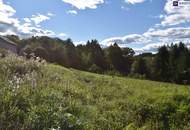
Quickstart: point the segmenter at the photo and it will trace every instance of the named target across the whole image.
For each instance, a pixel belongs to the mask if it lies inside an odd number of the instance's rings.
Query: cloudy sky
[[[89,39],[97,38],[103,46],[107,46],[116,42],[122,47],[128,46],[136,50],[136,52],[147,52],[151,51],[154,52],[160,46],[164,44],[169,44],[172,42],[176,43],[180,41],[184,42],[190,47],[190,2],[186,1],[186,5],[179,4],[178,8],[173,6],[173,0],[0,0],[0,35],[4,35],[13,34],[18,35],[23,38],[26,38],[32,36],[45,36],[58,37],[62,39],[70,37],[77,44],[85,42]],[[179,0],[179,2],[183,2],[185,0]]]

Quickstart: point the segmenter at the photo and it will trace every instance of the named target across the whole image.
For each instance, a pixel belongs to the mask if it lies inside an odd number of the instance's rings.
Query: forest
[[[40,37],[33,37],[26,39],[20,39],[18,36],[10,35],[6,37],[18,44],[18,54],[22,56],[29,58],[34,55],[44,59],[48,62],[58,64],[68,68],[73,68],[77,69],[96,73],[130,77],[142,79],[146,79],[158,81],[175,83],[180,84],[190,84],[190,49],[187,48],[185,44],[181,42],[177,44],[172,43],[167,46],[160,46],[156,54],[149,53],[135,54],[135,51],[131,48],[126,47],[124,48],[120,48],[117,43],[114,44],[108,47],[102,47],[96,39],[89,41],[84,45],[75,45],[71,39],[62,40],[58,38],[52,38],[44,36]]]

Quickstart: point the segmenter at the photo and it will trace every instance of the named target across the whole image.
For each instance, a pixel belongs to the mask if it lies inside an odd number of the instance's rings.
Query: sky
[[[0,0],[0,35],[17,35],[24,39],[33,36],[44,36],[57,37],[62,39],[71,38],[75,45],[80,44],[84,44],[88,40],[97,39],[102,46],[106,47],[116,42],[121,47],[132,47],[137,53],[150,52],[155,52],[159,46],[180,42],[181,41],[185,43],[190,48],[190,1],[184,0],[178,0],[178,6],[173,6],[173,0]]]

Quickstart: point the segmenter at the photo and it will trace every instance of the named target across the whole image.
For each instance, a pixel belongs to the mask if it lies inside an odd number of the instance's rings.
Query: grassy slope
[[[79,104],[85,112],[82,114],[85,118],[89,118],[88,122],[92,121],[92,124],[97,125],[96,128],[97,130],[100,126],[100,129],[119,129],[124,128],[127,124],[134,121],[136,126],[140,127],[147,124],[147,127],[155,127],[155,129],[161,127],[165,127],[163,121],[160,121],[160,124],[157,126],[151,126],[147,120],[150,120],[147,118],[154,118],[151,112],[154,111],[158,112],[160,114],[170,113],[175,115],[177,113],[175,111],[183,111],[183,109],[187,109],[185,104],[189,101],[190,90],[189,86],[184,86],[166,83],[143,80],[132,79],[113,76],[108,76],[83,72],[76,70],[70,69],[66,69],[62,67],[51,65],[48,70],[49,70],[49,74],[57,75],[60,79],[60,89],[65,92],[54,92],[64,96],[64,93],[70,95],[73,100],[76,104]],[[53,91],[57,91],[55,88]],[[171,110],[175,108],[177,110]],[[139,118],[136,118],[138,114]],[[79,117],[82,115],[78,115]],[[184,122],[185,124],[188,122]],[[146,119],[139,119],[144,118]]]
[[[7,82],[5,77],[4,79],[2,74],[0,75],[1,85],[0,83],[1,89],[0,97],[1,96],[0,120],[0,125],[2,128],[19,129],[44,129],[61,127],[61,129],[74,130],[86,129],[103,130],[118,130],[127,129],[132,130],[138,127],[144,129],[188,129],[190,118],[189,116],[190,112],[190,90],[189,86],[183,86],[165,83],[142,80],[101,75],[78,71],[79,70],[68,69],[55,65],[48,65],[40,70],[42,72],[34,77],[37,83],[36,87],[32,88],[31,82],[22,84],[19,88],[13,91],[7,88]]]

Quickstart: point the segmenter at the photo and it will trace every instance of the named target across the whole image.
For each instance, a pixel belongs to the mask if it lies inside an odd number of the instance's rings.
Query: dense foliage
[[[0,129],[5,130],[170,130],[188,130],[190,127],[190,89],[188,86],[184,86],[143,80],[136,80],[128,78],[124,78],[113,76],[108,76],[89,73],[71,69],[67,69],[63,67],[47,63],[43,60],[35,57],[31,57],[28,60],[24,57],[19,57],[2,51],[3,55],[0,59]],[[145,73],[138,70],[138,65],[135,65],[135,72],[143,74]],[[137,62],[144,65],[144,61],[140,58]]]
[[[138,55],[135,55],[135,52],[130,48],[120,48],[116,43],[106,48],[102,48],[99,44],[97,40],[87,41],[86,45],[79,45],[75,46],[71,39],[61,40],[57,38],[41,37],[34,37],[27,39],[20,40],[17,36],[6,36],[10,39],[18,43],[18,53],[29,58],[34,55],[42,58],[49,62],[54,63],[68,67],[74,68],[87,71],[98,73],[104,73],[118,75],[130,76],[138,78],[143,78],[160,81],[168,82],[172,82],[182,84],[190,84],[190,50],[182,43],[176,44],[172,44],[169,46],[163,46],[159,48],[157,54],[146,53]]]
[[[190,50],[182,43],[177,44],[179,45],[172,45],[167,47],[165,46],[159,48],[158,53],[155,58],[154,60],[153,67],[153,74],[152,74],[156,80],[163,81],[173,82],[178,83],[190,83]]]

